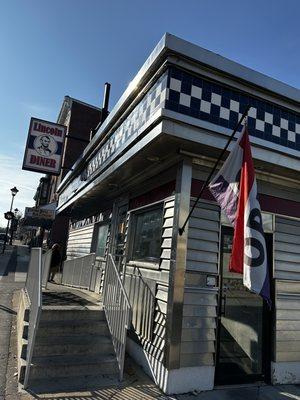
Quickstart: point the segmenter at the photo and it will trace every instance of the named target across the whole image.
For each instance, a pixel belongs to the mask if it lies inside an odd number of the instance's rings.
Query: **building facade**
[[[132,327],[127,338],[127,350],[143,367],[166,393],[181,393],[193,390],[210,390],[217,385],[262,381],[272,383],[300,383],[300,178],[300,91],[171,35],[167,33],[157,45],[110,114],[58,187],[58,216],[69,219],[67,257],[72,258],[95,252],[101,265],[95,280],[95,290],[100,292],[108,253],[112,255],[122,274],[133,312]],[[231,250],[233,231],[208,190],[197,205],[183,234],[178,233],[203,183],[247,105],[251,106],[248,116],[248,124],[266,236],[273,306],[271,312],[260,298],[243,287],[241,275],[229,273],[228,262]]]
[[[57,191],[58,186],[65,176],[72,168],[73,164],[78,160],[86,147],[90,143],[91,131],[97,127],[101,119],[101,109],[73,98],[69,96],[65,96],[57,119],[57,123],[67,126],[67,133],[63,152],[61,173],[57,176],[47,176],[41,179],[47,181],[47,191],[44,203],[57,203],[58,198]],[[69,222],[68,218],[58,215],[52,225],[49,240],[51,242],[65,243],[67,239],[68,227]]]

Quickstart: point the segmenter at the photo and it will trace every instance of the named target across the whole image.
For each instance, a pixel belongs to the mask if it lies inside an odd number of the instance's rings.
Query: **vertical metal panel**
[[[177,175],[176,184],[175,206],[174,225],[171,254],[171,261],[169,283],[169,294],[167,306],[167,330],[168,334],[167,338],[166,357],[166,365],[168,369],[176,369],[180,367],[180,353],[182,329],[182,324],[184,297],[184,285],[186,264],[187,246],[188,234],[187,236],[188,224],[182,235],[179,235],[179,227],[183,226],[189,212],[190,206],[190,198],[192,174],[192,166],[190,160],[183,160],[179,166]]]
[[[300,220],[275,216],[274,255],[274,275],[276,279],[275,284],[275,300],[276,318],[275,325],[276,339],[274,357],[276,362],[291,362],[300,361]]]
[[[29,300],[30,304],[29,308],[30,312],[29,314],[28,333],[28,346],[26,358],[26,365],[24,381],[24,388],[28,388],[28,383],[30,376],[30,369],[32,364],[32,360],[35,341],[36,335],[38,329],[40,317],[42,306],[42,248],[32,248],[25,287]]]

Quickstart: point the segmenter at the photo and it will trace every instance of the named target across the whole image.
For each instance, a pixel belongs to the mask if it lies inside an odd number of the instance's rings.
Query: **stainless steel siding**
[[[75,258],[78,257],[83,256],[91,252],[91,248],[94,226],[94,224],[92,224],[81,228],[70,230],[68,239],[67,248],[66,255],[67,253],[67,259]]]
[[[214,274],[218,273],[218,255],[219,239],[220,217],[220,213],[218,208],[216,205],[206,202],[199,202],[193,213],[189,223],[188,241],[187,262],[186,270],[212,273]]]
[[[189,222],[187,259],[185,281],[185,289],[183,313],[182,339],[181,346],[180,367],[187,367],[209,365],[214,365],[216,333],[217,301],[218,289],[206,287],[206,281],[207,275],[218,275],[219,247],[220,213],[218,206],[201,200],[196,207]]]
[[[274,255],[274,275],[276,279],[275,284],[276,330],[275,352],[274,356],[276,362],[289,362],[300,361],[300,221],[282,217],[276,217],[275,222]]]
[[[274,275],[276,279],[287,280],[293,280],[300,281],[300,221],[292,219],[280,217],[276,217],[275,222],[275,266]]]
[[[165,348],[166,330],[166,318],[168,295],[169,272],[170,266],[171,250],[173,230],[174,214],[174,198],[166,199],[164,205],[160,263],[154,268],[148,268],[142,264],[135,266],[129,262],[126,267],[126,289],[129,294],[130,299],[133,309],[133,325],[141,343],[145,351],[159,361],[163,361]],[[133,279],[132,275],[139,273],[143,279]],[[126,246],[130,246],[129,239],[130,236],[126,235]],[[130,224],[130,219],[128,219],[126,224]],[[143,283],[147,286],[142,287]],[[147,304],[147,313],[145,306]],[[126,232],[128,234],[128,226]]]

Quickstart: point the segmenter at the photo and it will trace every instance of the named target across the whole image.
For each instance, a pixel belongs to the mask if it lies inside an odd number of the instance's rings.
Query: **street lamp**
[[[11,190],[12,198],[10,208],[9,214],[11,217],[13,205],[14,199],[16,195],[19,191],[15,186],[14,187],[9,190]],[[6,232],[3,246],[2,250],[2,254],[4,253],[7,241],[7,239],[9,228],[9,222],[11,218],[9,218],[7,223]]]
[[[17,218],[19,210],[18,208],[15,208],[13,212],[11,221],[10,226],[10,235],[9,244],[12,245],[13,235],[17,228],[18,222]]]
[[[15,187],[14,186],[11,190],[11,192],[14,199],[14,196],[20,191]],[[13,204],[13,200],[12,198],[12,202]],[[12,206],[11,204],[11,208],[12,210]]]

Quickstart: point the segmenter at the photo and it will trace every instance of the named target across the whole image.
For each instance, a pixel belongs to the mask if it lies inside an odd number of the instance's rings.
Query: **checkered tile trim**
[[[253,136],[290,148],[300,150],[300,116],[275,105],[237,91],[192,75],[175,68],[169,69],[168,88],[169,89],[165,108],[228,128],[233,129],[246,108],[247,104],[251,105],[248,121],[249,133]]]
[[[84,175],[86,180],[105,163],[109,160],[118,149],[123,145],[142,127],[152,114],[160,108],[164,107],[167,93],[167,83],[168,75],[166,71],[159,79],[143,98],[140,102],[127,117],[124,121],[102,146],[91,160],[88,165]]]

